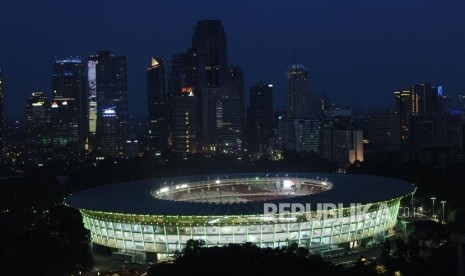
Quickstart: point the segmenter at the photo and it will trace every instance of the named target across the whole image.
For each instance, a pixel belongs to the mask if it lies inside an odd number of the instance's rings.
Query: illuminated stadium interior
[[[224,204],[238,203],[254,201],[264,201],[276,199],[281,199],[315,194],[331,189],[332,184],[326,180],[312,180],[301,178],[286,179],[267,177],[262,179],[234,178],[221,179],[203,181],[199,182],[178,184],[173,187],[166,186],[153,192],[153,196],[158,199],[180,201]]]

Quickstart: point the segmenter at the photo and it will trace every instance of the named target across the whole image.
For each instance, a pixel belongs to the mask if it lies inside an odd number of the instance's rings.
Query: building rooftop
[[[415,185],[405,181],[383,177],[360,175],[314,173],[256,173],[252,174],[232,174],[192,176],[165,178],[159,178],[130,182],[111,184],[77,192],[65,198],[64,203],[73,208],[105,212],[141,215],[181,215],[185,216],[194,215],[198,216],[241,215],[264,214],[264,203],[290,203],[311,204],[312,210],[317,208],[317,203],[343,204],[344,207],[348,207],[352,204],[366,204],[387,201],[409,195],[416,190]],[[271,178],[278,178],[275,180],[309,179],[327,182],[333,186],[322,192],[307,194],[299,194],[289,197],[278,196],[274,198],[269,196],[256,200],[229,200],[225,202],[217,200],[208,201],[203,200],[187,201],[174,200],[153,195],[160,191],[167,191],[192,183],[205,182],[215,183],[219,179],[245,179],[252,184],[256,181]]]

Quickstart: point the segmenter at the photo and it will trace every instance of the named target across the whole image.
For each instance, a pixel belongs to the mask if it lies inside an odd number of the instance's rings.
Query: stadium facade
[[[395,225],[401,199],[414,193],[416,188],[413,184],[399,180],[372,176],[314,173],[256,173],[252,174],[211,175],[154,179],[108,185],[78,192],[66,198],[65,205],[79,209],[82,215],[85,227],[90,230],[92,243],[113,248],[119,252],[136,256],[140,259],[145,259],[147,253],[157,253],[159,260],[182,250],[189,239],[204,240],[206,246],[220,246],[232,243],[239,244],[250,242],[262,247],[278,247],[296,243],[311,250],[327,250],[331,248],[358,246],[361,242],[381,241]],[[329,205],[333,208],[321,208]],[[281,210],[275,213],[270,211]]]

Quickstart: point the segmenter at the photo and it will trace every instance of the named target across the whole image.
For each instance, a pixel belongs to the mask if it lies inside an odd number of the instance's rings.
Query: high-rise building
[[[187,66],[193,70],[187,75],[193,75],[192,80],[194,83],[193,87],[199,93],[196,93],[197,103],[197,126],[198,136],[201,140],[202,148],[209,151],[214,147],[216,151],[216,141],[212,138],[216,130],[212,128],[215,123],[215,118],[206,117],[207,110],[216,108],[214,102],[213,98],[218,98],[218,94],[220,89],[227,77],[227,39],[222,25],[220,20],[204,20],[198,21],[192,38],[192,54],[194,61]],[[209,116],[213,116],[215,112],[208,112]],[[203,98],[208,96],[208,100]],[[208,106],[203,105],[208,104]]]
[[[369,115],[367,126],[367,128],[364,132],[369,143],[369,148],[373,151],[395,151],[400,149],[399,140],[399,132],[400,130],[398,124],[394,121],[398,120],[397,114],[383,113],[374,113]]]
[[[401,147],[405,148],[411,146],[413,142],[411,138],[412,134],[412,129],[413,119],[418,116],[429,115],[427,116],[437,113],[442,113],[446,112],[443,102],[443,91],[442,86],[433,86],[428,83],[422,83],[413,85],[407,89],[394,92],[396,103],[396,113],[399,119],[400,131],[400,139]]]
[[[411,130],[411,120],[412,116],[418,116],[419,112],[419,96],[413,90],[409,89],[410,90],[406,90],[398,91],[394,92],[395,96],[396,104],[396,113],[399,119],[400,133],[400,142],[402,149],[408,146],[410,142]]]
[[[26,112],[26,155],[28,159],[37,162],[44,160],[50,157],[51,151],[51,136],[50,127],[51,123],[50,118],[50,102],[43,92],[33,92],[26,102],[25,110]]]
[[[168,141],[174,153],[179,157],[186,158],[191,154],[197,152],[197,148],[200,143],[198,117],[203,113],[197,109],[200,107],[197,86],[196,58],[196,51],[190,48],[186,53],[177,54],[172,57],[168,83],[169,135]]]
[[[305,122],[306,119],[310,119],[310,104],[311,106],[310,96],[308,88],[308,72],[304,65],[300,64],[292,64],[286,73],[287,99],[287,114],[286,118],[280,121],[280,136],[278,139],[283,149],[296,151],[300,152],[310,150],[311,141],[306,141],[304,146],[304,140],[310,138],[303,136],[312,132],[319,131],[319,122],[317,128],[316,125],[312,120]]]
[[[321,133],[321,137],[322,141],[321,145],[321,153],[323,157],[334,162],[342,167],[347,167],[351,163],[364,160],[363,143],[363,131],[357,130],[344,130],[324,129]]]
[[[180,95],[176,95],[173,99],[171,106],[172,126],[171,124],[172,138],[172,148],[174,152],[178,157],[187,158],[188,156],[197,152],[197,121],[197,99],[194,93],[194,89],[191,87],[183,87]]]
[[[249,149],[253,152],[262,152],[269,148],[270,138],[274,136],[273,129],[273,105],[272,96],[273,85],[262,81],[250,88],[250,93],[249,108],[247,112],[247,130],[249,145]]]
[[[165,78],[165,69],[163,60],[152,56],[151,66],[147,68],[148,110],[148,131],[147,142],[149,153],[159,153],[167,148],[168,142],[168,119],[167,117],[168,113],[166,103]]]
[[[198,61],[198,73],[199,91],[201,91],[207,87],[218,87],[226,79],[227,59],[227,42],[224,30],[220,20],[204,20],[199,22],[198,20],[192,40],[192,46],[197,52],[196,56]]]
[[[434,113],[427,115],[423,115],[417,116],[412,119],[412,128],[413,132],[412,139],[412,145],[415,149],[444,148],[462,150],[463,146],[462,129],[463,127],[460,115],[441,113]]]
[[[290,66],[288,71],[286,75],[287,93],[287,106],[288,118],[297,119],[302,119],[308,117],[310,114],[310,97],[308,87],[308,72],[304,65],[300,64],[295,64]]]
[[[320,129],[321,125],[320,121],[316,119],[312,119],[308,118],[308,119],[301,120],[299,128],[299,134],[301,134],[299,138],[300,142],[300,152],[312,152],[319,153],[320,145]]]
[[[98,154],[104,156],[113,156],[118,157],[122,155],[122,151],[123,141],[129,137],[129,126],[128,105],[127,92],[128,94],[127,77],[127,62],[125,56],[117,56],[108,51],[102,51],[95,55],[89,56],[89,74],[88,78],[89,82],[89,125],[91,134],[95,129],[95,142],[93,149]],[[114,137],[108,137],[108,135],[114,135]]]
[[[4,118],[4,88],[3,90],[4,84],[3,73],[1,69],[0,70],[0,155],[3,156],[4,142],[4,131],[3,131],[5,127]]]
[[[52,147],[54,157],[75,157],[80,151],[84,149],[84,145],[87,134],[87,103],[84,67],[82,59],[70,57],[65,59],[56,59],[53,65],[52,88],[53,92],[52,97],[51,111],[52,133]]]
[[[224,153],[225,152],[237,153],[243,150],[244,114],[244,82],[241,67],[236,66],[228,68],[225,82],[222,84],[220,97],[217,102],[216,111],[217,143]]]

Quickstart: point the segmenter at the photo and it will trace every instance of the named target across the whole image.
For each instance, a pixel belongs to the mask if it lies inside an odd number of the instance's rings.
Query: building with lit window
[[[197,149],[200,144],[200,119],[202,115],[201,104],[201,100],[197,89],[198,83],[196,50],[192,49],[188,49],[186,53],[180,53],[172,56],[168,82],[168,107],[169,137],[168,141],[171,149],[177,157],[185,159],[191,154],[196,153]]]
[[[247,133],[249,144],[249,149],[253,152],[265,152],[269,148],[270,138],[274,136],[273,129],[273,96],[272,92],[273,88],[273,84],[262,81],[250,88],[250,99],[249,101],[250,105],[247,112]]]
[[[287,114],[288,118],[295,119],[302,119],[308,117],[310,114],[310,96],[308,88],[308,73],[307,69],[304,65],[300,64],[294,64],[289,67],[286,75],[287,93]]]
[[[147,141],[148,151],[153,154],[162,152],[162,151],[166,150],[168,143],[168,125],[165,84],[165,68],[163,60],[152,56],[151,66],[147,68],[147,85],[148,107],[148,126]]]
[[[135,255],[140,259],[145,259],[148,253],[157,253],[160,260],[184,248],[188,239],[204,240],[207,247],[252,242],[261,247],[278,247],[293,244],[321,252],[342,246],[346,248],[381,242],[396,224],[400,201],[415,192],[415,185],[404,181],[373,176],[316,173],[258,173],[248,174],[212,175],[155,179],[108,185],[78,192],[66,198],[65,205],[79,209],[83,218],[85,227],[90,230],[92,243],[111,248],[118,252]]]
[[[128,95],[127,74],[127,61],[125,56],[117,56],[108,51],[101,51],[96,55],[91,55],[88,59],[89,104],[89,147],[100,155],[107,156],[121,157],[123,152],[123,141],[129,137]],[[115,130],[115,136],[110,139],[104,135],[108,135],[108,128]],[[105,113],[109,110],[112,110],[112,114]],[[106,144],[107,141],[112,141],[112,144]],[[115,126],[107,126],[110,122]]]
[[[43,92],[33,92],[26,102],[25,110],[26,114],[26,158],[34,162],[40,162],[51,157],[51,133],[50,129],[51,125],[50,114],[50,102]]]
[[[54,158],[63,158],[76,157],[84,149],[84,145],[87,134],[87,106],[86,85],[84,69],[84,64],[80,58],[71,57],[64,59],[56,59],[53,65],[52,86],[51,123],[52,121],[52,147]]]

